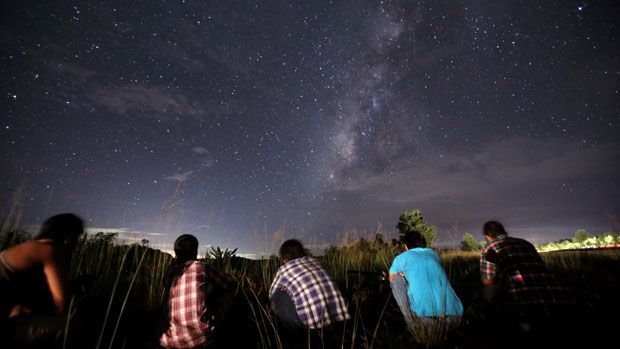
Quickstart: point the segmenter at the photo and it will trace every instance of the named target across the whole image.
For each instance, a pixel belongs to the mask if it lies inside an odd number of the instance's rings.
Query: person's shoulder
[[[304,256],[300,257],[290,260],[287,264],[295,265],[304,264],[318,264],[318,261],[314,258],[310,256]]]
[[[184,262],[186,263],[181,263],[176,267],[181,269],[185,272],[183,273],[194,272],[204,272],[208,266],[209,265],[204,262],[199,260],[192,260],[188,261]]]
[[[505,240],[510,241],[514,243],[518,243],[530,245],[532,244],[527,240],[522,238],[509,236],[510,237],[506,237]]]
[[[490,242],[482,249],[481,256],[483,257],[487,257],[491,255],[496,254],[502,249],[505,244],[505,239],[501,239],[499,240],[495,240]]]
[[[425,248],[420,247],[420,248],[414,248],[415,258],[426,260],[431,260],[436,261],[440,260],[440,258],[437,252],[431,248],[429,248],[423,247]]]
[[[63,254],[63,246],[53,241],[47,240],[34,240],[24,243],[23,248],[29,250],[30,252],[38,254],[41,258],[55,258]]]
[[[304,256],[302,257],[296,258],[292,260],[280,267],[283,271],[290,272],[294,272],[296,273],[309,270],[322,269],[322,267],[319,262],[319,261],[314,258],[310,256]]]
[[[515,242],[514,238],[506,236],[501,238],[493,240],[486,245],[486,250],[491,250],[499,248],[506,245],[512,244]]]
[[[28,265],[43,263],[43,264],[64,262],[64,252],[61,245],[52,241],[42,240],[32,240],[13,247],[8,251],[7,249],[7,255],[22,261],[15,264],[20,264],[24,263]]]
[[[524,246],[528,247],[533,246],[530,242],[524,239],[516,237],[508,236],[499,241],[501,245],[514,246]]]
[[[529,250],[529,252],[533,253],[537,253],[536,248],[532,243],[527,240],[520,238],[511,238],[512,244],[514,245],[518,245],[520,249],[525,250]]]
[[[400,262],[403,261],[407,261],[407,260],[419,258],[420,254],[420,252],[418,248],[413,248],[415,249],[410,249],[399,254],[395,257],[394,261]]]
[[[408,254],[407,255],[413,256],[417,256],[432,255],[436,253],[430,248],[420,247],[415,247],[417,248],[410,249],[407,251],[404,252]]]

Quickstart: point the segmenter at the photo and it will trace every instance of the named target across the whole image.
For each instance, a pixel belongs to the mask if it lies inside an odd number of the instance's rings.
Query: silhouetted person
[[[288,332],[300,332],[310,330],[318,330],[341,323],[350,317],[345,301],[337,287],[328,274],[313,257],[307,256],[302,244],[297,240],[287,240],[281,246],[279,254],[283,264],[279,268],[270,288],[269,294],[272,310]]]
[[[455,329],[460,322],[463,311],[462,303],[452,288],[437,253],[426,247],[426,241],[419,232],[413,231],[405,234],[402,240],[404,252],[396,256],[389,270],[389,277],[394,297],[410,328],[420,326],[444,325],[449,329]]]
[[[84,221],[79,217],[68,212],[48,218],[43,224],[35,240],[20,244],[0,252],[0,318],[4,322],[0,326],[3,338],[2,344],[15,347],[38,346],[50,346],[57,342],[63,333],[66,319],[60,316],[67,312],[70,295],[68,279],[70,257],[79,238],[84,232]]]
[[[233,300],[236,283],[230,276],[197,259],[199,242],[193,235],[185,234],[177,238],[174,245],[176,259],[166,272],[164,280],[167,293],[167,299],[166,322],[164,331],[160,338],[160,345],[165,348],[204,348],[212,342],[216,325],[226,316],[228,307]]]
[[[535,336],[546,336],[560,324],[561,317],[573,303],[572,298],[568,290],[560,285],[554,276],[547,268],[533,245],[525,240],[509,236],[501,223],[496,221],[489,221],[483,225],[483,235],[488,244],[482,253],[480,261],[481,280],[485,288],[485,297],[493,306],[496,318],[495,322],[505,330],[510,331],[519,336],[530,336],[533,330]]]

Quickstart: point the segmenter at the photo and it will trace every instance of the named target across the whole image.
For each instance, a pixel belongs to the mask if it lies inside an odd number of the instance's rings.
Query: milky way
[[[19,214],[21,224],[36,225],[51,214],[72,210],[86,218],[91,228],[126,228],[159,244],[169,244],[178,233],[191,231],[204,242],[253,252],[264,248],[262,240],[296,236],[317,245],[335,242],[346,229],[373,232],[378,223],[391,232],[401,210],[420,208],[429,222],[438,226],[440,243],[456,243],[466,230],[477,234],[485,219],[502,219],[510,231],[538,242],[572,235],[580,227],[595,233],[620,228],[616,216],[620,211],[619,46],[617,41],[619,10],[618,2],[522,1],[490,3],[486,1],[283,2],[122,1],[106,3],[82,1],[78,2],[11,2],[1,11],[2,157],[0,179],[2,216]]]

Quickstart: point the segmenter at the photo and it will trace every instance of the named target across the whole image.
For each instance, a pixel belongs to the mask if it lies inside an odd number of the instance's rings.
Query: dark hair
[[[291,239],[284,242],[281,246],[279,252],[280,258],[284,260],[291,260],[302,257],[306,256],[306,252],[301,242],[295,239]]]
[[[406,245],[408,249],[416,248],[421,247],[423,248],[426,247],[426,240],[422,234],[420,232],[416,231],[408,231],[402,236],[401,241],[402,243]]]
[[[497,221],[487,221],[483,226],[483,235],[486,235],[491,237],[492,238],[496,238],[501,235],[507,236],[508,234],[501,223]]]
[[[56,242],[63,242],[68,238],[76,239],[84,233],[84,222],[82,218],[72,213],[63,213],[48,218],[42,225],[36,239],[50,239]]]
[[[199,243],[196,237],[190,234],[183,234],[176,239],[174,244],[174,248],[175,254],[177,259],[185,261],[191,260],[197,258],[198,251],[198,247]]]

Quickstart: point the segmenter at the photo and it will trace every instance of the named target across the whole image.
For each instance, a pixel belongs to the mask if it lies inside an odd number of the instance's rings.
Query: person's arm
[[[69,297],[68,276],[68,268],[64,254],[60,246],[45,246],[42,255],[43,270],[54,304],[54,312],[57,314],[63,314],[66,310],[66,304]]]
[[[483,285],[485,286],[489,286],[493,284],[494,283],[493,279],[486,278],[481,280]]]
[[[269,289],[269,298],[271,299],[274,293],[280,288],[284,286],[285,286],[282,281],[282,274],[279,269]]]
[[[394,278],[398,276],[402,277],[404,274],[401,272],[397,272],[399,273],[389,273],[389,281],[391,282]]]
[[[397,256],[392,263],[392,264],[389,270],[389,279],[390,283],[395,277],[400,276],[404,276],[404,274],[400,265],[398,256]]]
[[[489,286],[494,284],[494,280],[496,272],[496,264],[492,262],[488,258],[490,254],[495,254],[494,250],[490,250],[486,249],[481,255],[480,262],[480,269],[481,281],[484,286]]]

